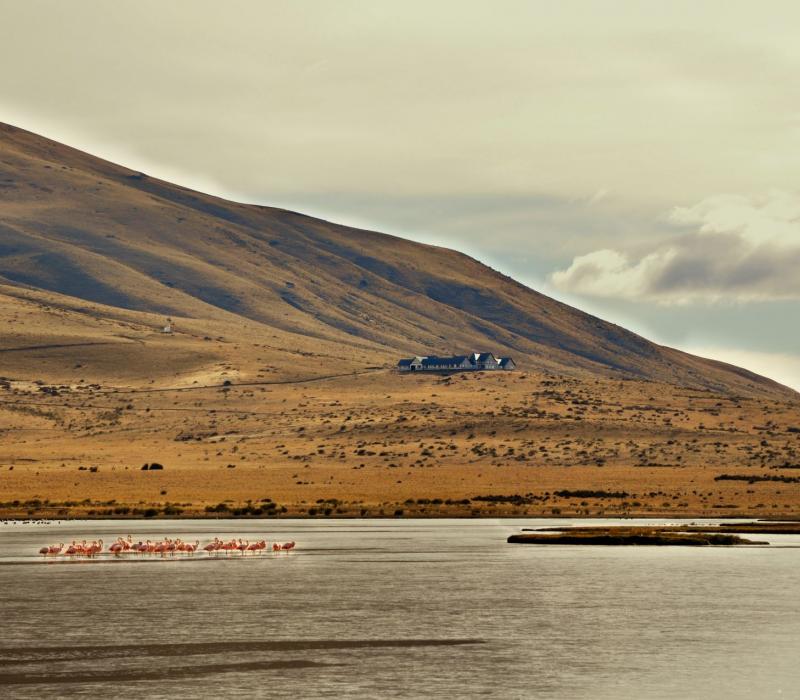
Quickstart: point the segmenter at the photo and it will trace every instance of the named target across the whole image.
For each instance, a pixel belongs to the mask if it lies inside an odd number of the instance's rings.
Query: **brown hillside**
[[[390,365],[401,355],[487,349],[513,355],[523,368],[563,373],[642,379],[733,394],[792,398],[794,392],[749,372],[661,347],[619,327],[548,298],[458,252],[339,225],[278,209],[230,202],[148,177],[11,126],[0,124],[0,295],[8,314],[24,314],[35,306],[60,310],[45,323],[18,323],[4,339],[3,364],[11,375],[17,364],[13,348],[111,342],[99,355],[138,342],[140,361],[163,346],[163,339],[126,339],[108,323],[131,323],[133,335],[157,328],[167,314],[176,318],[183,338],[169,344],[171,354],[181,342],[188,343],[178,367],[206,368],[229,357],[221,342],[260,342],[272,354],[274,373],[352,371],[372,365]],[[205,353],[194,354],[190,343],[207,338]],[[52,356],[57,366],[62,348]],[[274,353],[294,353],[275,360]]]

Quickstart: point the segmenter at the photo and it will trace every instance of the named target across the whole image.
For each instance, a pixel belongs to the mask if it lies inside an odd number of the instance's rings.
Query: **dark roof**
[[[445,367],[455,365],[460,365],[465,362],[473,366],[485,363],[491,359],[495,359],[498,363],[512,361],[511,358],[497,358],[490,352],[483,353],[472,353],[465,355],[439,357],[437,356],[417,356],[413,358],[401,359],[398,363],[398,367],[409,367],[416,361],[424,367]]]
[[[466,358],[466,356],[461,356],[439,357],[433,356],[429,357],[423,358],[422,363],[425,366],[444,366],[458,364],[462,363]]]
[[[417,356],[413,358],[401,359],[398,363],[398,367],[406,367],[411,365],[417,360],[421,365],[429,367],[447,365],[459,365],[466,361],[472,363],[472,357],[468,355],[461,355],[457,356],[448,356],[444,357],[434,356]]]

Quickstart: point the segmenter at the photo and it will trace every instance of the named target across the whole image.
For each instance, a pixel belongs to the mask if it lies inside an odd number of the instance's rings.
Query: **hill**
[[[85,302],[158,316],[146,322],[162,324],[164,315],[179,318],[178,328],[208,328],[212,335],[217,325],[240,324],[278,353],[290,348],[319,356],[318,371],[323,375],[331,364],[351,370],[370,365],[394,363],[398,356],[488,349],[513,356],[521,367],[565,373],[641,379],[743,395],[790,396],[789,390],[750,372],[655,345],[637,335],[540,294],[458,252],[326,222],[289,211],[230,202],[148,177],[11,126],[0,124],[0,282],[8,303],[31,290],[53,293],[50,302],[79,314]],[[48,344],[39,337],[30,342],[19,336],[20,345]],[[94,334],[92,318],[88,318],[86,333]],[[121,319],[120,311],[103,311]]]
[[[0,515],[99,516],[203,514],[274,515],[654,515],[796,515],[800,500],[800,411],[797,393],[750,372],[669,349],[536,292],[458,252],[337,225],[284,210],[229,202],[154,179],[16,128],[0,127]],[[521,371],[400,377],[393,369],[399,356],[469,349],[513,355]],[[168,316],[175,332],[161,333]]]

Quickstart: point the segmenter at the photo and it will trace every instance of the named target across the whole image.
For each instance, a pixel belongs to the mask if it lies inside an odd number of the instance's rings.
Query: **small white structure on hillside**
[[[167,322],[165,326],[164,327],[163,326],[162,333],[167,334],[172,334],[173,332],[172,321],[170,318],[167,318]]]

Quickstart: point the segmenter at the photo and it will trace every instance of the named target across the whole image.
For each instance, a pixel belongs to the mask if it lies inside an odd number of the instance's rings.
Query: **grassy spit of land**
[[[510,536],[507,542],[519,544],[545,544],[613,545],[611,546],[632,545],[718,546],[745,545],[765,545],[769,543],[746,539],[735,533],[786,534],[800,534],[800,522],[749,522],[747,523],[724,523],[716,526],[704,525],[605,526],[525,529],[522,533]]]
[[[558,534],[525,534],[513,535],[508,538],[508,543],[535,545],[588,545],[621,546],[721,546],[769,544],[745,539],[736,535],[714,534],[677,534],[656,529],[646,529],[642,528],[635,531],[619,532],[611,530],[604,532],[578,534],[569,532]]]

